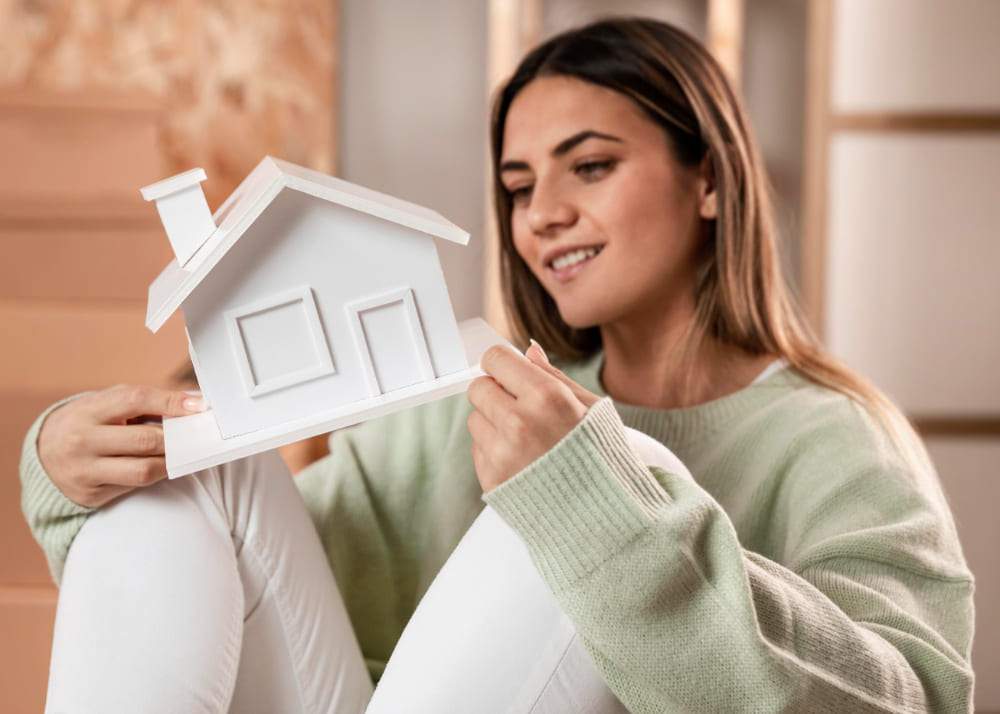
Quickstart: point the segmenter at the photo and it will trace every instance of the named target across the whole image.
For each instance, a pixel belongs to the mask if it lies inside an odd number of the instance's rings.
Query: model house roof
[[[289,188],[405,226],[426,234],[465,245],[469,239],[469,234],[434,211],[328,175],[268,156],[259,163],[217,210],[213,216],[217,228],[182,267],[173,259],[149,287],[146,327],[155,333],[177,309],[229,250],[245,233],[283,188]]]

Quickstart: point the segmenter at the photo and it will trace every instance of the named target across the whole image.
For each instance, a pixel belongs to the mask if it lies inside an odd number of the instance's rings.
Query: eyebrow
[[[555,158],[561,157],[586,140],[593,138],[622,143],[622,139],[615,136],[592,130],[583,130],[562,141],[551,151],[551,155]],[[529,170],[530,167],[527,162],[516,160],[502,162],[499,168],[499,173],[515,170]]]

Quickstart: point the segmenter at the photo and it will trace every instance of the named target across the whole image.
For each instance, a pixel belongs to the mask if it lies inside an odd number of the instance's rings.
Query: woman
[[[884,396],[826,356],[802,326],[780,272],[766,181],[745,115],[718,66],[695,40],[673,27],[648,20],[607,20],[554,38],[529,54],[496,98],[492,137],[504,294],[517,339],[543,341],[561,370],[534,344],[525,354],[491,349],[469,394],[332,434],[331,454],[295,478],[319,537],[307,531],[274,454],[140,489],[95,513],[91,508],[162,477],[162,440],[156,427],[126,424],[138,414],[184,414],[183,394],[119,387],[85,396],[40,417],[25,441],[24,510],[62,585],[54,646],[50,697],[100,698],[73,668],[115,670],[94,662],[120,656],[132,697],[155,687],[210,711],[270,709],[361,710],[371,691],[361,661],[379,684],[372,711],[967,711],[971,705],[972,581],[933,468],[911,428]],[[142,566],[123,593],[107,582]],[[155,628],[190,621],[180,638]],[[169,687],[142,675],[151,666]],[[335,575],[315,565],[325,554]]]

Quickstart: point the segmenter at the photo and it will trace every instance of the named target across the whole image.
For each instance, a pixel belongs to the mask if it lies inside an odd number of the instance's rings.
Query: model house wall
[[[215,413],[223,437],[239,435],[465,369],[467,364],[433,237],[378,217],[285,187],[182,304],[198,379]]]

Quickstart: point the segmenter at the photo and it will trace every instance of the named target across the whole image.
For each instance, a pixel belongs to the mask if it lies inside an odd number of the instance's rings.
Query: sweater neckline
[[[704,438],[737,418],[748,415],[764,406],[768,396],[775,394],[775,388],[790,385],[794,379],[793,372],[783,359],[778,365],[772,364],[752,383],[730,394],[690,407],[659,409],[630,404],[611,398],[624,424],[643,432],[669,446],[674,447]],[[604,360],[603,350],[599,350],[580,364],[575,380],[589,390],[602,397],[609,396],[604,388],[600,378]]]

